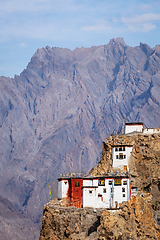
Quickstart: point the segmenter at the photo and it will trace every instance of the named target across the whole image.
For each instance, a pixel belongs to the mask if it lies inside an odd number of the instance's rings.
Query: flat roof
[[[106,179],[110,179],[125,178],[129,178],[129,176],[126,172],[126,174],[118,174],[114,173],[116,174],[113,173],[113,175],[97,176],[93,176],[91,177],[92,176],[86,177],[82,177],[84,178],[80,177],[81,178],[76,177],[60,177],[58,178],[59,182],[61,180],[76,179],[78,180],[79,179],[88,180],[92,180],[92,179],[96,180],[101,179],[99,180],[103,179],[101,180]]]
[[[121,144],[117,145],[112,145],[112,147],[132,147],[133,145],[124,144]]]
[[[127,122],[129,123],[125,123],[125,125],[144,125],[143,122]]]

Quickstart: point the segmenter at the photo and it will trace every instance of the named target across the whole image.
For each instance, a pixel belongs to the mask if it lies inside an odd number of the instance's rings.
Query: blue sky
[[[77,47],[88,47],[107,44],[111,38],[122,37],[128,46],[138,46],[141,42],[146,43],[152,47],[156,45],[160,45],[160,0],[73,0],[0,0],[0,28],[1,32],[0,39],[0,76],[2,75],[12,77],[16,74],[19,75],[26,67],[31,58],[37,49],[48,46],[53,47],[60,47],[73,49]]]

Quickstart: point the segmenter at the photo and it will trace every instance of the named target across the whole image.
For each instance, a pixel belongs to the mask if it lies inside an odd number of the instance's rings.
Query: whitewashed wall
[[[123,170],[124,168],[124,166],[128,166],[128,161],[132,150],[132,146],[125,146],[125,151],[115,151],[116,149],[116,147],[112,147],[112,158],[113,162],[112,167],[117,168],[119,168]],[[120,159],[118,158],[117,160],[116,156],[118,155],[118,157],[121,153],[122,154],[126,156],[126,158]],[[119,150],[119,147],[118,148]]]
[[[62,179],[63,180],[59,180],[58,183],[58,198],[60,199],[68,197],[67,196],[67,194],[69,186],[68,180]]]
[[[144,134],[148,134],[159,133],[160,132],[160,128],[147,128],[143,129],[143,131]]]
[[[115,206],[115,202],[117,202],[119,208],[119,204],[125,201],[128,201],[129,199],[129,179],[125,178],[121,180],[121,185],[115,186],[114,183],[114,179],[105,179],[105,186],[97,186],[91,187],[83,186],[83,207],[103,208],[114,208]],[[127,185],[124,185],[124,181],[127,181]],[[112,186],[111,184],[110,186],[109,181],[113,182]],[[122,188],[126,189],[125,190],[123,193]],[[106,192],[104,192],[104,189],[106,189]],[[125,196],[122,195],[125,194]],[[112,188],[112,193],[111,191]],[[112,196],[113,193],[113,198]]]
[[[132,124],[134,125],[125,125],[125,134],[130,133],[135,131],[140,132],[142,132],[143,126],[144,125],[136,125]]]

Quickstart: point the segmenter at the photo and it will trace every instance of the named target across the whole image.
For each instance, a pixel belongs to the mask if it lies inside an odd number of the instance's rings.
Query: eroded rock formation
[[[50,201],[44,208],[41,233],[40,240],[63,240],[67,239],[72,240],[83,240],[87,239],[94,240],[113,240],[117,239],[122,240],[135,239],[133,240],[150,239],[160,240],[160,228],[154,219],[151,206],[141,197],[136,196],[129,201],[122,204],[120,209],[114,210],[115,211],[110,210],[96,209],[90,208],[78,209],[74,207],[63,207],[63,204],[55,200]]]
[[[102,156],[99,163],[91,170],[91,173],[95,173],[93,174],[115,171],[115,169],[112,169],[112,145],[119,144],[128,144],[133,145],[133,149],[131,153],[131,156],[129,160],[129,167],[131,175],[131,186],[138,189],[139,194],[143,194],[146,199],[153,205],[160,201],[160,142],[160,134],[157,133],[153,134],[137,134],[130,135],[132,134],[124,135],[112,135],[104,140],[102,150]]]
[[[121,209],[117,211],[108,211],[106,210],[102,213],[100,221],[100,225],[98,228],[99,239],[102,240],[116,240],[114,239],[125,240],[132,239],[139,240],[156,239],[156,240],[160,239],[160,228],[156,223],[153,217],[153,215],[151,207],[142,197],[136,197],[138,196],[131,198],[133,199],[121,205],[122,209]]]

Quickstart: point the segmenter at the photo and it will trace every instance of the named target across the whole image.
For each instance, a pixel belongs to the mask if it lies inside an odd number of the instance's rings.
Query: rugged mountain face
[[[38,226],[31,221],[31,220],[26,218],[13,206],[11,202],[4,198],[3,199],[0,195],[0,239],[7,240],[19,240],[23,239],[27,240],[32,239],[38,239],[39,233]]]
[[[11,201],[13,205],[25,215],[35,222],[41,221],[41,218],[43,206],[49,199],[47,186],[57,178],[59,172],[84,172],[89,171],[98,162],[101,150],[102,142],[113,131],[121,129],[122,123],[122,115],[125,114],[127,121],[143,121],[146,126],[153,127],[160,127],[160,113],[159,109],[160,101],[159,97],[160,83],[159,79],[160,75],[160,46],[158,45],[152,49],[147,45],[142,43],[138,46],[133,48],[126,45],[123,39],[118,39],[113,39],[106,45],[86,49],[82,47],[74,50],[47,47],[42,49],[38,49],[32,58],[27,67],[19,76],[15,76],[13,79],[2,77],[0,79],[0,150],[1,158],[0,177],[1,195]]]

